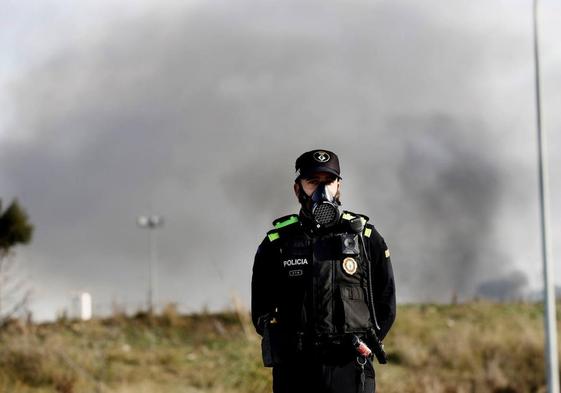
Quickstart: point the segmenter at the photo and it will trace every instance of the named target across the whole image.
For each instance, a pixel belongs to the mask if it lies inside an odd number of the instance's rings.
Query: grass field
[[[142,314],[132,317],[122,315],[85,322],[62,320],[55,323],[27,325],[13,322],[0,331],[0,392],[19,393],[80,393],[84,392],[153,393],[159,392],[180,393],[211,392],[262,393],[271,391],[270,369],[261,367],[259,337],[254,334],[247,313],[202,314],[186,316],[178,315],[173,307],[167,307],[162,315],[150,317]],[[455,305],[407,305],[399,307],[397,321],[385,342],[391,364],[376,367],[378,393],[454,392],[509,393],[545,392],[542,307],[535,304],[498,304],[475,302]]]

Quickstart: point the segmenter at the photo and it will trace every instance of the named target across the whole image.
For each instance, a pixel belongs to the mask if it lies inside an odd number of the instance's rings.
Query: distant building
[[[90,320],[92,317],[92,299],[90,294],[86,292],[80,292],[73,297],[72,302],[71,314],[70,317],[74,319],[86,320]]]

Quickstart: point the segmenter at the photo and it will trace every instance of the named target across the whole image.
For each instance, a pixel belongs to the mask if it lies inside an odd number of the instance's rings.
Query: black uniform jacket
[[[251,309],[252,319],[257,332],[261,335],[263,334],[263,316],[274,313],[283,301],[279,296],[288,292],[282,286],[286,282],[281,279],[283,275],[282,266],[279,262],[281,242],[276,240],[278,235],[270,232],[260,245],[255,256],[253,268],[251,302]],[[379,339],[384,339],[395,319],[396,313],[395,286],[393,272],[388,248],[383,238],[371,224],[366,224],[365,231],[367,235],[363,237],[371,265],[373,283],[372,287],[376,318],[379,328],[377,332]],[[289,228],[283,228],[301,236],[305,236],[313,241],[318,235],[311,226],[306,224],[306,220],[301,213],[300,217],[292,216],[292,222]],[[299,263],[295,259],[292,263]],[[280,236],[284,235],[281,229]]]

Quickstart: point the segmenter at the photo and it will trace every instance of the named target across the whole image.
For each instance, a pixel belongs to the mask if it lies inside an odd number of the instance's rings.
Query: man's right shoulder
[[[257,255],[267,255],[278,252],[283,242],[279,240],[287,237],[300,227],[299,222],[299,216],[296,214],[292,214],[284,216],[275,219],[272,223],[274,228],[268,231],[265,237],[257,249]]]
[[[288,233],[292,232],[295,228],[299,227],[299,216],[296,214],[291,214],[289,215],[283,216],[276,219],[272,222],[274,228],[267,232],[267,239],[272,243],[279,239]]]

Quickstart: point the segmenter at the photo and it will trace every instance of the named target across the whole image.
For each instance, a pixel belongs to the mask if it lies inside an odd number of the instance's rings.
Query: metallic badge
[[[297,270],[293,270],[289,271],[289,276],[292,277],[302,276],[303,274],[303,270],[299,269]]]
[[[352,275],[356,273],[357,267],[357,263],[355,259],[350,257],[348,257],[343,260],[342,265],[342,266],[344,270],[347,274]]]
[[[313,155],[314,159],[319,162],[324,163],[330,160],[330,156],[327,152],[323,151],[316,151]]]

